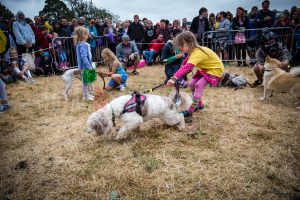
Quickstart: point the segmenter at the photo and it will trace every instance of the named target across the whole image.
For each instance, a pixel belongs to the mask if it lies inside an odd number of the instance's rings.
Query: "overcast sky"
[[[261,4],[262,0],[93,0],[93,3],[107,9],[121,17],[121,20],[132,19],[134,14],[138,14],[141,18],[146,17],[155,23],[161,19],[168,19],[171,21],[175,19],[181,19],[185,17],[190,21],[194,17],[198,15],[198,12],[201,7],[206,7],[209,13],[213,12],[216,13],[223,10],[230,11],[235,15],[235,9],[240,6],[244,7],[248,12],[252,6],[257,5],[261,10]],[[32,18],[37,15],[39,11],[43,9],[45,0],[0,0],[5,5],[15,14],[19,10],[23,11],[27,17]],[[271,0],[270,9],[282,10],[286,9],[290,10],[291,7],[295,5],[299,5],[300,0]]]

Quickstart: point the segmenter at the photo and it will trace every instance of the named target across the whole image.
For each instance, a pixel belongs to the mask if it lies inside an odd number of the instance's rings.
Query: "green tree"
[[[11,19],[14,15],[7,7],[0,2],[0,18],[1,16],[3,20],[7,20]]]
[[[79,0],[64,0],[69,6],[71,10],[75,15],[77,18],[83,16],[87,18],[99,17],[102,18],[107,17],[113,20],[114,21],[120,18],[119,17],[119,16],[112,13],[103,8],[97,7],[91,2],[93,1]]]
[[[40,17],[41,16],[45,16],[46,15],[50,21],[52,21],[58,19],[59,16],[63,16],[70,20],[74,17],[74,13],[71,11],[70,10],[64,2],[60,0],[46,0],[45,3],[45,5],[42,11],[39,12]]]

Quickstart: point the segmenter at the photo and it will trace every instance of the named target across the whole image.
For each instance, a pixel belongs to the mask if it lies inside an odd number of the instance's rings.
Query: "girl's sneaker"
[[[126,85],[121,84],[120,87],[120,91],[124,91],[126,87],[124,86]]]
[[[182,113],[185,118],[190,117],[192,117],[193,113],[191,113],[186,110],[186,111],[181,112],[180,111],[181,115]]]
[[[206,107],[203,105],[201,106],[197,106],[194,111],[195,112],[199,110],[202,110]]]
[[[92,95],[88,95],[85,97],[83,97],[83,100],[94,101],[94,97],[90,96]]]
[[[10,105],[8,104],[3,104],[5,105],[0,105],[0,113],[3,113],[10,108]]]

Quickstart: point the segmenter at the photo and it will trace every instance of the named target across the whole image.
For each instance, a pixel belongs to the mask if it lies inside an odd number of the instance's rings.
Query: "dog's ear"
[[[267,55],[266,58],[265,62],[270,63],[271,61],[271,57],[270,59],[269,55]]]

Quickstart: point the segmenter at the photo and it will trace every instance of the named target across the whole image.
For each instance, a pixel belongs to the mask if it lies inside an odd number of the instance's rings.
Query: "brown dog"
[[[295,68],[291,70],[292,71],[288,73],[278,67],[282,63],[276,59],[271,58],[267,55],[266,60],[264,66],[265,71],[264,72],[264,77],[263,81],[264,89],[264,96],[259,99],[264,100],[270,99],[268,98],[272,96],[273,91],[276,92],[287,92],[293,95],[297,102],[296,103],[297,109],[300,109],[300,67]]]

